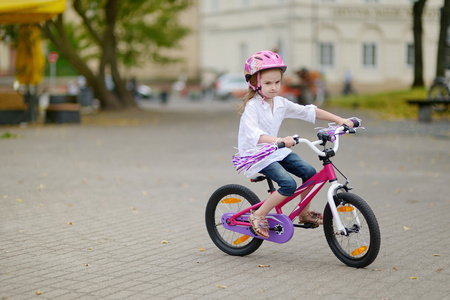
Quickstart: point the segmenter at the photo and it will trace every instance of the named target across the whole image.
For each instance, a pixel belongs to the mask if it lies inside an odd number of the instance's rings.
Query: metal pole
[[[50,94],[53,94],[54,90],[54,82],[56,71],[56,63],[50,63]]]

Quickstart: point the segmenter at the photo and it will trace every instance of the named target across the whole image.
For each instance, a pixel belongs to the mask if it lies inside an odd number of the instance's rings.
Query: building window
[[[363,66],[366,67],[376,67],[377,63],[377,56],[376,49],[377,51],[376,44],[374,43],[364,43],[363,46]]]
[[[410,43],[408,43],[406,47],[406,52],[407,50],[406,57],[406,62],[407,66],[414,66],[414,59],[415,55],[414,48],[414,44]]]
[[[319,62],[321,66],[330,67],[334,66],[334,45],[331,43],[320,43],[319,46]]]
[[[210,0],[210,5],[212,13],[213,12],[217,12],[221,9],[220,8],[219,0]]]
[[[243,65],[241,63],[241,62],[245,62],[248,58],[249,54],[248,53],[248,46],[246,42],[240,44],[240,59],[239,66]]]
[[[244,8],[249,8],[250,6],[250,1],[248,0],[241,0],[241,7]]]

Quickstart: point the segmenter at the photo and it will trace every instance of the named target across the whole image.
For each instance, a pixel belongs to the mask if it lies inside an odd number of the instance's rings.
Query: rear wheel
[[[371,264],[377,257],[380,247],[380,236],[379,225],[373,212],[366,202],[359,196],[346,192],[335,195],[335,201],[340,219],[347,231],[347,235],[342,235],[337,228],[328,203],[325,208],[323,220],[323,228],[328,243],[332,251],[336,256],[340,260],[346,265],[357,268],[362,268]]]
[[[230,184],[222,187],[215,191],[211,196],[207,204],[205,215],[205,220],[208,233],[214,243],[219,249],[228,254],[238,256],[244,256],[252,253],[259,248],[263,240],[225,229],[222,225],[221,218],[224,213],[241,211],[260,202],[259,198],[250,190],[242,185]]]

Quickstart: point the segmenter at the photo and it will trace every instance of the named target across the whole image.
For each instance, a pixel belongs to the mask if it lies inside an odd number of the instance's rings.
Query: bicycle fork
[[[334,196],[337,195],[337,191],[342,188],[347,191],[352,188],[347,187],[348,181],[343,185],[337,182],[333,182],[330,187],[328,191],[327,195],[329,206],[331,211],[338,231],[337,234],[343,235],[347,235],[352,232],[352,228],[350,230],[343,225],[341,220],[334,200]],[[360,228],[361,224],[358,216],[354,209],[350,211],[352,215],[352,219],[357,227]]]
[[[327,197],[329,206],[333,216],[334,221],[338,230],[339,234],[343,235],[347,235],[347,231],[343,224],[342,223],[339,215],[337,209],[334,199],[334,195],[336,194],[339,189],[343,187],[343,185],[335,181],[335,182],[331,183],[331,185],[328,190]]]

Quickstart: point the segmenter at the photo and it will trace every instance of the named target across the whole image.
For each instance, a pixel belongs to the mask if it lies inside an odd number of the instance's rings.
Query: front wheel
[[[357,195],[345,192],[343,192],[334,197],[340,219],[347,231],[347,235],[342,235],[337,229],[329,204],[326,205],[323,218],[323,228],[329,246],[338,259],[342,261],[346,265],[357,268],[362,268],[371,264],[377,257],[380,247],[381,240],[379,226],[374,213],[365,201]]]
[[[259,248],[263,240],[236,232],[228,230],[223,227],[221,219],[223,214],[230,212],[236,213],[256,204],[260,202],[259,198],[250,190],[243,186],[235,184],[231,184],[223,186],[215,191],[211,196],[206,207],[205,218],[206,226],[209,236],[217,247],[227,254],[238,256],[244,256],[252,253]]]

